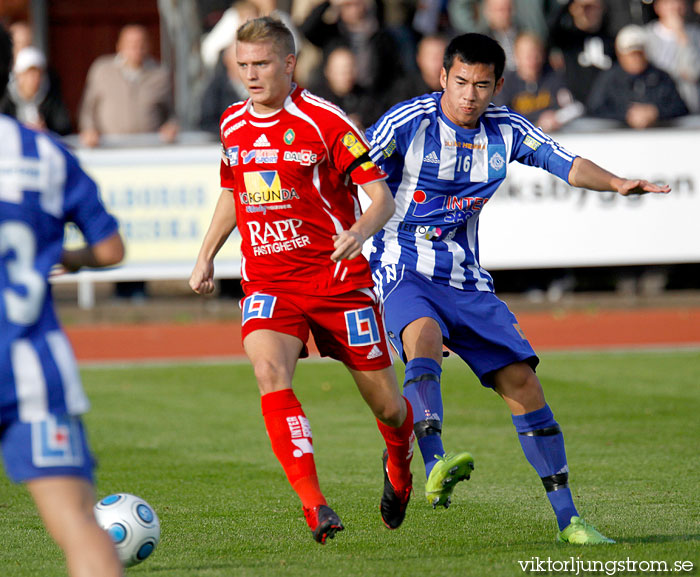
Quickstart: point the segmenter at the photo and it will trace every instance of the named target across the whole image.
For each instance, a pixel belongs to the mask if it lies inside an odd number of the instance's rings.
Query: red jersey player
[[[383,458],[384,488],[380,509],[385,525],[393,530],[402,523],[410,495],[413,424],[411,406],[400,394],[387,343],[381,314],[374,296],[368,262],[360,255],[363,242],[381,228],[395,210],[392,196],[383,179],[387,176],[370,161],[364,137],[337,107],[293,85],[292,78],[296,62],[293,37],[283,23],[269,17],[246,22],[237,32],[237,59],[250,99],[231,105],[221,117],[222,164],[221,173],[222,192],[190,280],[191,289],[203,295],[214,291],[214,256],[237,225],[242,238],[242,274],[245,297],[242,302],[243,343],[255,373],[261,395],[262,413],[274,452],[299,498],[314,539],[322,544],[344,527],[320,491],[315,467],[310,425],[291,387],[297,359],[307,354],[306,342],[311,331],[322,355],[341,360],[349,369],[364,399],[373,411],[387,447]],[[372,202],[363,215],[359,208],[356,185],[362,185]]]

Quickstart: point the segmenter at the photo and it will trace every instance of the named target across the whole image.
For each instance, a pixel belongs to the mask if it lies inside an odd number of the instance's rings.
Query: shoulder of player
[[[8,131],[15,130],[18,138],[23,141],[32,139],[35,141],[42,140],[41,150],[50,151],[53,153],[58,153],[65,157],[75,158],[73,154],[68,147],[56,134],[49,131],[44,131],[31,128],[21,123],[14,118],[6,115],[2,115],[2,130],[3,134],[7,139]],[[37,144],[37,150],[41,147]]]
[[[247,99],[242,101],[236,102],[230,105],[225,109],[220,118],[220,129],[222,133],[225,133],[226,129],[235,124],[240,120],[241,120],[246,111],[246,107]]]
[[[529,133],[533,131],[541,132],[532,123],[523,116],[506,106],[497,106],[491,103],[481,117],[482,122],[486,124],[490,124],[498,126],[503,125],[509,125],[517,131],[524,133]]]
[[[565,152],[561,145],[547,134],[533,124],[523,116],[516,112],[506,106],[497,107],[492,103],[482,116],[482,123],[487,125],[491,125],[491,130],[500,130],[502,126],[509,126],[512,130],[514,137],[514,145],[521,143],[534,150],[538,150],[541,145],[547,145],[541,150],[553,149]]]
[[[332,122],[339,122],[343,124],[351,124],[345,112],[340,107],[325,99],[303,88],[294,100],[294,104],[298,107],[300,111],[307,115],[314,121],[320,120],[325,123]]]
[[[491,120],[495,122],[506,123],[510,121],[514,115],[521,116],[506,105],[500,106],[491,103],[483,113],[482,118]]]
[[[86,174],[82,168],[77,157],[59,137],[52,133],[42,131],[27,127],[11,117],[4,115],[0,115],[0,135],[6,140],[22,142],[26,143],[28,150],[35,150],[32,152],[22,151],[23,147],[18,148],[12,161],[16,163],[20,161],[36,162],[42,168],[34,170],[25,164],[23,169],[31,170],[31,174],[42,180],[38,175],[47,170],[57,178],[52,181],[53,185],[63,186],[70,181],[75,182],[75,178],[81,179],[81,174]]]
[[[437,92],[416,97],[406,101],[401,102],[391,107],[372,127],[372,131],[375,136],[392,133],[396,134],[405,132],[410,133],[414,132],[424,119],[432,121],[437,118],[440,96]]]

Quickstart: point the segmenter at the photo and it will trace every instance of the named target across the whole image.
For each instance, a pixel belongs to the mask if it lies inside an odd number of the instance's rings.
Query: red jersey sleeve
[[[221,188],[235,190],[235,181],[231,170],[230,159],[226,155],[226,150],[222,143],[221,149],[220,178]]]
[[[225,142],[224,136],[220,128],[221,155],[220,168],[220,178],[221,188],[234,190],[236,189],[233,171],[230,169],[238,163],[238,146],[227,146]],[[228,110],[222,114],[220,122],[220,127],[223,125],[224,120],[227,116]]]

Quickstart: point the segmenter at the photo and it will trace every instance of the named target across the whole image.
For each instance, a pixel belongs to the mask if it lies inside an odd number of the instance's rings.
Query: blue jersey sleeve
[[[396,135],[393,124],[387,113],[366,130],[366,137],[370,145],[370,157],[375,164],[384,164],[387,159],[392,157],[397,149]]]
[[[398,151],[397,144],[397,137],[392,123],[386,114],[366,131],[366,136],[370,146],[370,159],[387,173],[388,177],[387,183],[390,184],[390,190],[395,195],[396,186],[391,186],[391,184],[401,174],[404,160],[402,154]],[[381,126],[382,130],[378,130]]]
[[[423,95],[395,105],[365,132],[371,148],[370,153],[371,159],[389,173],[392,167],[393,162],[397,162],[401,165],[412,135],[423,120],[437,109],[438,93]]]
[[[511,156],[511,160],[517,161],[525,165],[539,167],[562,179],[568,183],[568,178],[571,167],[576,155],[572,154],[543,132],[530,123],[527,119],[509,110],[511,123],[513,130],[513,142]]]
[[[66,175],[64,199],[64,215],[66,221],[75,223],[83,235],[88,245],[93,245],[109,237],[118,230],[117,220],[106,210],[101,200],[97,185],[83,170],[74,156],[64,149],[64,153],[66,157]]]

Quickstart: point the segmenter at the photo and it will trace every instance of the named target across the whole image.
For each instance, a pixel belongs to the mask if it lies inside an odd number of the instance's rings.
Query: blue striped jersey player
[[[374,238],[370,260],[376,287],[384,305],[386,326],[393,345],[406,363],[404,393],[414,407],[414,429],[426,468],[426,497],[433,506],[448,506],[456,483],[470,476],[474,463],[470,453],[445,454],[441,438],[443,411],[440,383],[443,344],[460,356],[476,374],[484,386],[494,389],[506,402],[526,457],[542,480],[559,525],[558,539],[572,543],[611,542],[578,516],[568,485],[568,469],[562,433],[547,403],[535,370],[538,359],[510,309],[495,296],[492,277],[479,263],[478,218],[506,176],[508,164],[514,161],[544,169],[575,187],[615,191],[623,195],[671,190],[645,181],[621,179],[586,159],[573,155],[525,119],[507,108],[490,104],[503,85],[504,52],[498,42],[479,34],[465,34],[452,40],[445,52],[441,77],[443,91],[421,96],[394,106],[367,130],[371,159],[385,170],[396,207],[394,215]]]
[[[24,483],[32,496],[47,529],[64,551],[70,575],[100,575],[116,577],[123,573],[111,539],[94,520],[93,462],[80,416],[88,407],[72,349],[56,318],[48,278],[56,264],[73,271],[81,267],[115,264],[123,258],[124,249],[115,218],[107,213],[100,201],[96,185],[79,166],[74,156],[49,135],[25,127],[12,118],[0,114],[0,445],[7,475],[14,481]],[[0,26],[0,93],[4,92],[12,60],[12,46],[6,31]],[[67,222],[75,222],[88,244],[85,248],[63,250],[64,229]]]
[[[504,107],[488,106],[477,129],[464,128],[452,121],[440,107],[442,92],[434,92],[397,105],[367,132],[372,141],[371,158],[388,170],[390,190],[395,191],[396,212],[381,232],[375,235],[372,265],[375,270],[391,265],[405,266],[420,273],[433,282],[464,290],[493,291],[491,275],[479,265],[478,224],[480,214],[505,178],[508,163],[514,161],[541,167],[566,181],[574,156],[532,125],[523,117]]]
[[[48,279],[53,267],[62,261],[65,222],[76,222],[89,244],[95,244],[117,233],[117,222],[103,207],[98,197],[95,183],[79,168],[74,157],[48,135],[33,132],[9,117],[0,116],[0,149],[3,161],[0,170],[0,254],[2,261],[0,280],[0,320],[3,329],[0,334],[0,426],[17,421],[25,423],[41,421],[51,415],[79,415],[89,408],[79,380],[76,362],[70,345],[57,320]]]

